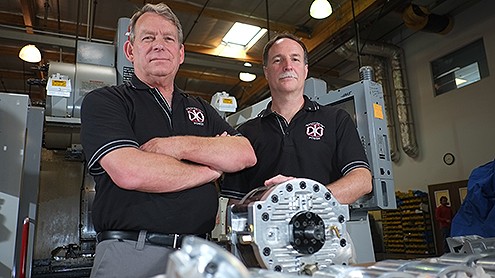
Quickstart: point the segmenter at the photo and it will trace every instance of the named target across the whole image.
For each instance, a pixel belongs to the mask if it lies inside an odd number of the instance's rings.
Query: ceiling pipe
[[[86,38],[88,41],[90,37],[90,33],[91,17],[91,12],[92,8],[91,1],[93,0],[88,0],[87,7],[88,8],[87,11],[86,28]]]
[[[361,53],[370,55],[383,57],[389,59],[392,75],[392,81],[395,100],[397,108],[397,115],[400,131],[401,142],[402,148],[407,155],[413,158],[417,157],[419,153],[412,114],[412,109],[409,91],[406,80],[405,65],[402,48],[389,44],[367,41],[365,46],[360,46]],[[352,39],[345,43],[342,47],[352,50],[356,49],[355,46],[355,41]]]
[[[92,14],[91,27],[90,32],[90,36],[89,40],[92,41],[92,39],[94,32],[95,25],[96,19],[96,15],[97,1],[95,0],[93,1]]]
[[[449,33],[452,29],[454,24],[452,17],[448,15],[442,15],[432,14],[430,10],[426,6],[422,6],[411,3],[410,5],[406,7],[402,14],[402,18],[406,27],[415,31],[422,31],[441,34],[445,34]]]

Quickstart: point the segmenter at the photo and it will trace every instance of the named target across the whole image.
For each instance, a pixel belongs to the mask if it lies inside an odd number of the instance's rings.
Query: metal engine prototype
[[[230,240],[233,254],[237,257],[248,267],[259,267],[280,272],[299,274],[311,274],[332,265],[348,265],[352,255],[352,249],[346,227],[346,222],[349,218],[349,210],[347,205],[341,205],[332,195],[324,185],[310,179],[298,178],[270,187],[261,187],[250,192],[239,203],[228,208],[227,215],[227,236]]]

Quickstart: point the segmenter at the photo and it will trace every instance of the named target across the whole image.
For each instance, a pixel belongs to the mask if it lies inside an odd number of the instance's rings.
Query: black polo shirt
[[[226,123],[212,107],[202,99],[191,97],[176,88],[173,93],[172,107],[170,107],[158,90],[147,86],[134,75],[130,82],[122,85],[100,88],[86,95],[81,108],[81,141],[87,161],[89,173],[94,176],[96,184],[96,194],[92,208],[94,227],[97,232],[107,230],[147,230],[151,232],[168,233],[193,234],[207,233],[213,229],[218,205],[218,198],[215,186],[211,183],[179,192],[156,194],[125,190],[117,186],[99,164],[100,158],[113,150],[124,147],[138,147],[154,137],[163,137],[183,135],[214,136],[227,131],[231,136],[239,133]]]
[[[369,169],[369,165],[355,125],[348,113],[343,110],[330,106],[321,106],[315,102],[311,101],[305,96],[304,106],[293,118],[289,124],[282,116],[270,110],[271,104],[255,118],[245,123],[238,128],[239,132],[250,140],[257,157],[257,165],[233,174],[226,174],[222,186],[221,195],[225,197],[239,199],[253,189],[264,185],[264,181],[278,174],[300,178],[309,178],[326,185],[340,178],[353,169],[363,167]]]

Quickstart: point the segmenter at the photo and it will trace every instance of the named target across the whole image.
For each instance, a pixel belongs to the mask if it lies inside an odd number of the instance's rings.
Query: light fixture
[[[251,82],[255,80],[256,79],[256,75],[252,73],[246,72],[240,72],[239,75],[239,79],[244,82]],[[245,62],[244,65],[245,67],[250,68],[252,67],[252,64],[248,62]]]
[[[256,79],[256,75],[251,73],[245,72],[240,72],[239,75],[239,79],[244,82],[251,82],[255,80]]]
[[[19,53],[19,58],[23,60],[24,61],[32,63],[37,63],[41,61],[41,54],[39,50],[35,45],[29,44],[28,44],[21,49]]]
[[[322,19],[327,17],[331,15],[333,11],[330,3],[326,0],[316,0],[311,4],[310,9],[310,16],[316,19]]]

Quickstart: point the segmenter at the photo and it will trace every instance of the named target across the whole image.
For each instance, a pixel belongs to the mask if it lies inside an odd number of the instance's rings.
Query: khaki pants
[[[109,277],[131,277],[135,278],[140,277],[146,278],[162,274],[165,274],[169,256],[175,249],[165,247],[149,245],[144,245],[144,235],[137,241],[121,240],[113,239],[100,242],[96,247],[95,258],[90,278]]]

